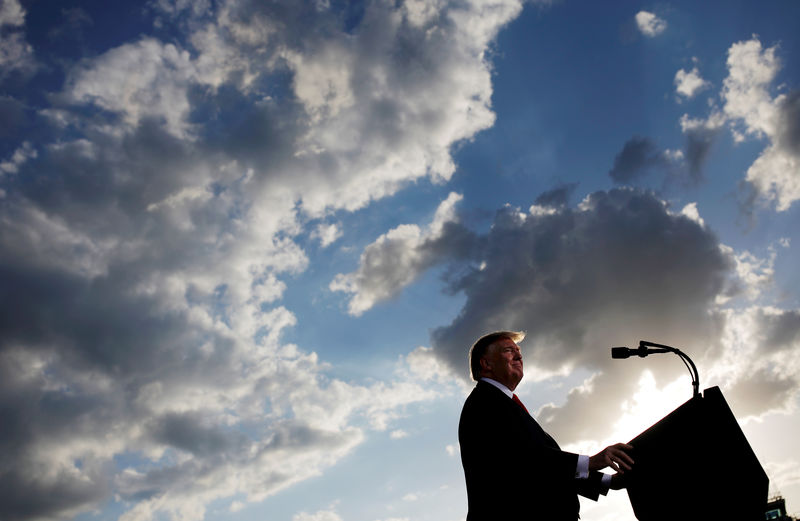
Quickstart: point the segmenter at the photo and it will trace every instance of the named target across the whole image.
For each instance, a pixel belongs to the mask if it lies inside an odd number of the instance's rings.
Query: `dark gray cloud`
[[[631,375],[639,375],[640,368],[631,367],[622,360],[603,368],[603,373],[594,375],[589,384],[569,390],[562,405],[546,404],[535,413],[537,419],[549,433],[562,441],[593,440],[608,434],[610,428],[609,416],[620,412],[617,408],[622,395],[627,394],[626,399],[634,395],[634,388]],[[688,377],[686,377],[686,399],[692,395]],[[670,360],[663,360],[660,365],[666,368],[671,367]],[[652,361],[651,367],[658,362]]]
[[[701,126],[686,130],[686,152],[685,156],[688,167],[689,179],[692,183],[696,184],[703,179],[703,169],[712,148],[714,142],[720,130],[720,128]]]
[[[715,235],[687,217],[669,212],[668,206],[648,192],[627,189],[593,193],[576,209],[565,209],[552,215],[522,216],[514,209],[501,209],[477,256],[467,259],[474,268],[463,270],[461,277],[451,281],[451,290],[463,291],[467,300],[454,322],[435,330],[432,335],[435,353],[466,379],[465,355],[475,338],[488,331],[500,329],[525,329],[528,334],[522,348],[529,366],[554,371],[566,366],[602,372],[594,380],[594,394],[607,396],[605,403],[617,403],[634,390],[640,369],[622,368],[608,356],[611,345],[633,345],[641,338],[679,347],[699,360],[717,344],[724,321],[711,312],[716,297],[725,293],[732,268],[731,262],[721,251]],[[587,398],[579,394],[571,395],[566,406],[543,411],[544,420],[568,440],[580,439],[586,428],[595,428],[595,436],[602,436],[603,425],[572,421],[576,415],[588,414]],[[656,364],[651,366],[658,377],[677,376],[683,367],[678,364]]]
[[[662,152],[650,138],[635,136],[626,142],[622,149],[616,156],[612,167],[608,174],[616,184],[630,184],[645,176],[654,168],[667,167],[669,162]]]
[[[434,333],[435,347],[458,368],[463,362],[464,347],[485,330],[513,327],[530,330],[526,343],[548,342],[552,348],[532,353],[536,362],[550,368],[578,360],[588,365],[603,364],[607,347],[622,341],[620,323],[631,329],[624,335],[635,340],[642,334],[659,336],[684,345],[700,343],[691,333],[699,333],[704,339],[717,328],[713,323],[698,324],[697,317],[726,286],[726,277],[731,267],[719,248],[715,236],[684,216],[671,214],[662,202],[648,193],[630,190],[594,193],[577,209],[567,209],[555,215],[523,218],[511,209],[499,212],[479,260],[486,263],[465,281],[459,281],[468,299],[460,314],[451,325],[441,328]]]
[[[557,187],[542,193],[535,199],[534,204],[540,206],[551,208],[560,208],[567,205],[571,196],[574,192],[578,185],[577,183],[569,183]]]
[[[247,449],[248,439],[243,433],[235,430],[227,430],[217,425],[207,425],[202,415],[195,412],[187,413],[169,413],[153,422],[151,429],[151,435],[156,442],[180,449],[201,457],[208,457],[227,452],[236,453],[241,452]]]
[[[67,516],[89,507],[109,494],[110,469],[104,462],[90,457],[81,461],[83,479],[75,479],[75,474],[61,464],[60,458],[49,458],[47,453],[56,452],[60,445],[85,436],[88,440],[94,437],[96,428],[106,423],[110,416],[102,417],[119,405],[117,397],[83,392],[79,389],[47,389],[49,377],[31,372],[31,363],[42,359],[35,354],[0,350],[0,412],[3,418],[3,427],[0,431],[0,451],[4,455],[0,460],[0,513],[4,519],[34,519],[49,518],[55,511]]]
[[[778,143],[787,153],[791,153],[800,158],[800,90],[794,90],[786,96],[779,108],[779,115],[780,117],[778,135]]]
[[[0,474],[0,484],[3,488],[0,496],[3,506],[4,519],[36,519],[47,518],[57,511],[66,516],[76,514],[81,510],[90,508],[98,502],[107,497],[111,489],[106,472],[93,470],[86,473],[88,480],[78,480],[68,472],[56,472],[41,481],[34,476],[45,473],[33,466],[21,466]]]
[[[57,273],[6,266],[2,266],[0,273],[7,282],[0,291],[6,302],[15,302],[15,306],[4,313],[0,325],[0,351],[23,345],[46,350],[58,345],[58,356],[68,363],[106,374],[132,375],[153,370],[174,357],[174,362],[182,356],[180,351],[171,350],[159,351],[163,341],[175,346],[192,345],[190,329],[181,313],[170,314],[154,313],[158,303],[148,298],[119,298],[126,287],[117,280],[99,280],[92,285],[79,278]]]
[[[798,382],[792,377],[777,375],[772,371],[761,369],[757,369],[749,372],[725,390],[726,400],[736,416],[740,418],[751,416],[760,416],[764,411],[783,408],[797,392]]]
[[[786,310],[784,311],[767,313],[763,312],[759,313],[757,317],[760,333],[763,338],[763,346],[766,351],[774,351],[790,349],[794,348],[800,340],[800,311],[794,310]]]

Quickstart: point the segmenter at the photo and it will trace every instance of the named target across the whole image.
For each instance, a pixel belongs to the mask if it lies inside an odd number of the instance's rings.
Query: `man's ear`
[[[491,370],[491,365],[487,359],[488,358],[482,357],[479,361],[482,370],[489,371]]]

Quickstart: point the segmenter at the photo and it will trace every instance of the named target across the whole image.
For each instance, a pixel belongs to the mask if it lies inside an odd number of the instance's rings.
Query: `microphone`
[[[612,347],[611,349],[612,359],[625,359],[631,357],[631,349],[626,347]]]
[[[627,347],[611,347],[611,354],[613,359],[626,359],[635,355],[644,358],[650,354],[671,352],[678,355],[686,366],[692,376],[693,396],[698,398],[699,394],[699,376],[695,365],[691,359],[684,353],[678,349],[669,346],[641,340],[637,349],[631,349]]]
[[[669,350],[662,348],[654,349],[650,349],[642,344],[636,349],[632,349],[625,347],[612,347],[612,359],[626,359],[632,356],[637,356],[644,358],[650,354],[667,352]]]

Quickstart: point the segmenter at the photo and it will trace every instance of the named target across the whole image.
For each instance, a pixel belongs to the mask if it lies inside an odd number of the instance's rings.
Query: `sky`
[[[719,386],[770,479],[770,494],[785,496],[789,512],[800,513],[800,260],[800,32],[797,0],[627,2],[483,0],[270,1],[240,0],[154,0],[138,2],[0,0],[0,520],[239,521],[461,521],[467,512],[457,436],[459,411],[469,391],[467,348],[484,332],[501,329],[524,330],[525,378],[517,390],[525,405],[566,450],[592,455],[610,443],[629,440],[691,397],[691,379],[676,356],[611,360],[609,348],[646,340],[677,347],[693,358],[702,389]],[[582,503],[583,520],[635,520],[624,490]]]

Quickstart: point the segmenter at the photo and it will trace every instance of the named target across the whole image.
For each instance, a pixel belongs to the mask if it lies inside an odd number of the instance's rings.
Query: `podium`
[[[711,387],[682,405],[629,442],[634,448],[632,454],[635,464],[625,475],[628,495],[636,518],[641,521],[679,521],[710,520],[763,521],[767,501],[769,480],[718,387]]]

